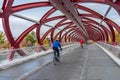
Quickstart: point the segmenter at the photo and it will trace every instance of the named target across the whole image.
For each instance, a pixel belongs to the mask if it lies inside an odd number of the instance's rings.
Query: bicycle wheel
[[[81,44],[81,48],[83,48],[83,44]]]
[[[58,58],[54,57],[53,60],[54,65],[56,65],[61,62],[60,61]]]
[[[56,65],[57,65],[57,61],[56,58],[53,58],[53,64]]]

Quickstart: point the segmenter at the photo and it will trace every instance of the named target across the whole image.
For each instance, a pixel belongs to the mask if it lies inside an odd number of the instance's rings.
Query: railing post
[[[37,51],[38,54],[41,50],[41,46],[42,45],[38,44]]]
[[[11,61],[13,58],[15,53],[14,48],[15,47],[11,47],[7,57],[7,60]]]

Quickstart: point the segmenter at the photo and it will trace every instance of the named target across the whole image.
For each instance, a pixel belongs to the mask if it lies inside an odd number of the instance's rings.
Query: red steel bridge
[[[12,60],[15,54],[14,48],[15,49],[19,49],[15,51],[21,56],[25,56],[28,54],[21,49],[20,50],[20,45],[27,34],[34,30],[35,31],[37,42],[38,40],[37,46],[40,47],[43,45],[43,41],[49,36],[49,37],[52,43],[55,39],[59,38],[60,42],[62,43],[66,43],[79,42],[81,39],[87,42],[89,40],[96,42],[101,42],[109,45],[109,41],[111,41],[110,45],[116,46],[117,44],[115,32],[116,30],[119,34],[120,32],[120,23],[119,25],[120,19],[120,1],[118,0],[1,0],[0,3],[0,17],[1,25],[0,27],[2,27],[10,44],[10,51],[11,52],[7,53],[8,60]],[[19,29],[23,30],[15,37],[15,35],[14,31],[20,30]],[[23,21],[23,24],[27,23],[27,25],[23,26],[18,26],[22,24]],[[96,80],[104,80],[102,79],[93,79]],[[50,79],[46,79],[44,80],[48,80]],[[20,21],[23,20],[22,22]],[[116,80],[118,79],[113,79]]]
[[[9,42],[11,45],[11,49],[13,49],[20,48],[20,44],[26,35],[34,29],[36,30],[36,37],[38,42],[38,46],[42,45],[43,40],[49,35],[52,42],[54,40],[59,36],[59,40],[62,42],[76,42],[82,39],[86,41],[88,40],[99,41],[103,41],[107,44],[109,40],[112,40],[112,44],[115,45],[116,43],[115,33],[114,30],[120,32],[120,28],[118,24],[113,19],[109,19],[109,17],[107,17],[107,13],[108,15],[112,9],[112,8],[116,11],[119,16],[120,12],[120,1],[118,0],[49,0],[37,1],[27,2],[15,5],[13,4],[18,1],[16,0],[2,0],[1,3],[0,16],[2,24],[2,26]],[[35,23],[31,24],[33,25],[28,26],[28,28],[22,32],[21,33],[15,40],[14,38],[14,34],[12,34],[12,28],[10,24],[10,17],[12,16],[17,17],[21,19],[27,20]],[[43,8],[45,7],[50,7],[43,15],[40,19],[36,20],[33,19],[20,14],[18,13],[26,10],[30,10],[36,8]],[[103,9],[104,13],[105,14],[101,14],[95,10],[94,10],[88,7],[83,6],[87,4],[84,3],[91,4],[89,3],[103,4],[100,6],[105,5],[107,5],[107,9]],[[52,27],[46,31],[45,31],[43,36],[40,35],[42,25],[49,27]],[[25,56],[27,54],[22,51],[23,50],[18,50],[18,52],[21,56]],[[63,14],[58,14],[51,17],[51,15],[57,12],[58,11],[62,13]],[[55,22],[54,25],[49,25],[46,23],[53,21]],[[100,7],[96,5],[97,9],[99,10]],[[58,28],[59,30],[56,34],[55,32]],[[32,14],[32,11],[31,13],[32,15],[36,15],[37,14]],[[84,12],[84,13],[82,12],[83,10]],[[105,22],[104,23],[104,24],[101,23]],[[12,56],[11,53],[10,56]],[[61,29],[59,28],[62,27]]]

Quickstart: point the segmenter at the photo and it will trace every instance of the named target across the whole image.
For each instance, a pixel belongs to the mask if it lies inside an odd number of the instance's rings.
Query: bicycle
[[[81,48],[83,48],[83,44],[81,44]]]
[[[58,56],[57,51],[58,50],[54,50],[54,54],[55,52],[53,59],[53,64],[56,65],[60,63],[60,52]],[[61,48],[60,50],[62,50]]]
[[[60,59],[56,56],[54,56],[53,59],[53,64],[56,65],[60,63]]]

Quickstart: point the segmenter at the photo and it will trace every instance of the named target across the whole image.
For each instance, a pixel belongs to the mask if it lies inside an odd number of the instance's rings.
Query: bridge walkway
[[[32,60],[28,62],[26,62],[22,64],[17,65],[13,67],[3,70],[0,71],[0,80],[119,80],[120,78],[119,73],[120,75],[120,70],[118,65],[111,59],[98,47],[94,44],[90,44],[92,45],[85,45],[83,49],[80,48],[80,46],[75,47],[62,52],[62,53],[66,52],[61,58],[61,63],[55,66],[51,61],[53,56],[50,54],[47,55],[39,58],[35,60]],[[45,66],[40,66],[43,65],[46,64]]]

